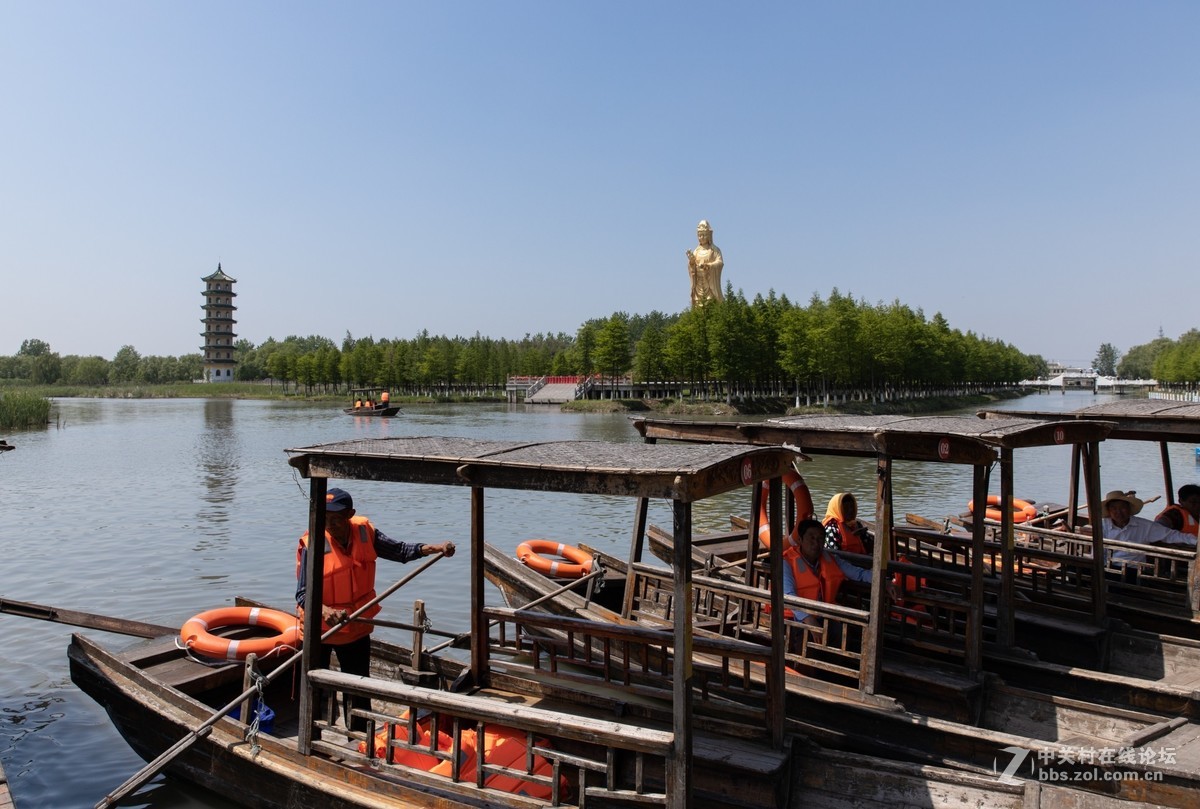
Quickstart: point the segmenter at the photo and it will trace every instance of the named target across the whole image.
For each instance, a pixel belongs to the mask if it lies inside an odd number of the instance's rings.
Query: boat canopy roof
[[[1047,418],[1108,421],[1113,425],[1109,438],[1150,441],[1200,442],[1200,404],[1140,398],[1094,405],[1063,413],[1050,413],[1042,411],[979,411],[979,417],[988,420],[1018,417],[1036,419]]]
[[[317,477],[632,496],[692,502],[783,475],[790,467],[797,454],[782,446],[734,446],[727,444],[656,444],[577,441],[518,442],[423,436],[361,439],[285,450],[291,464],[305,477]]]
[[[1020,418],[982,420],[978,418],[949,416],[843,415],[803,415],[776,418],[757,422],[730,422],[635,419],[634,426],[645,438],[777,445],[786,444],[803,453],[860,456],[885,456],[897,459],[987,465],[997,460],[997,450],[1104,440],[1113,425],[1100,421],[1083,421],[1058,418],[1052,421]]]

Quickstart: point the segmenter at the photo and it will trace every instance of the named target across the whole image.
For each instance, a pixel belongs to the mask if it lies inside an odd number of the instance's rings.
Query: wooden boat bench
[[[635,724],[561,712],[489,697],[485,693],[459,694],[321,669],[309,672],[308,677],[315,686],[347,694],[378,699],[414,710],[426,710],[471,722],[505,726],[527,734],[525,745],[555,764],[551,784],[558,780],[560,766],[579,771],[580,779],[587,778],[587,796],[604,798],[619,794],[642,803],[663,804],[665,796],[661,793],[621,790],[611,792],[603,786],[615,784],[617,761],[612,752],[617,751],[634,755],[638,762],[636,769],[640,781],[643,759],[658,772],[664,771],[674,748],[674,732]],[[345,747],[318,740],[313,748],[330,755],[345,756]],[[447,779],[441,776],[426,776],[414,770],[413,779],[431,778],[444,783]],[[579,750],[558,748],[582,744]],[[606,752],[583,752],[599,748]],[[589,778],[584,773],[596,773]]]
[[[451,693],[323,669],[311,671],[308,676],[315,685],[404,705],[414,705],[453,715],[462,715],[549,735],[565,729],[562,712],[543,709],[509,697],[503,701],[480,696]],[[588,716],[581,710],[571,713],[572,726],[564,735],[615,747],[665,756],[673,744],[674,734],[651,723],[638,724]],[[787,749],[776,750],[764,745],[732,744],[718,735],[698,731],[693,734],[693,754],[698,766],[705,761],[719,762],[752,776],[773,777],[786,766],[790,753]]]
[[[965,672],[935,665],[917,655],[909,655],[890,651],[883,656],[882,667],[885,689],[902,702],[907,710],[932,715],[967,724],[978,724],[983,710],[984,684],[981,678]]]
[[[1104,669],[1107,663],[1109,631],[1106,627],[1025,609],[1018,609],[1013,617],[1017,633],[1017,645],[1030,649],[1044,659],[1092,668]],[[985,614],[994,618],[994,608],[986,608]]]
[[[145,671],[169,686],[189,694],[197,694],[226,683],[241,683],[244,664],[240,661],[230,661],[226,663],[208,664],[193,659],[175,644],[179,636],[170,635],[136,644],[118,653],[119,658]]]

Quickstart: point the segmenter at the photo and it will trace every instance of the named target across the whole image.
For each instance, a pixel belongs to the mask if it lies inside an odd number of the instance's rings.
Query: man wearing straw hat
[[[1104,538],[1144,545],[1161,544],[1196,548],[1197,537],[1167,527],[1161,524],[1137,516],[1144,504],[1133,491],[1109,491],[1102,502]],[[1112,552],[1112,560],[1127,563],[1146,562],[1146,555],[1132,550],[1123,549]],[[1136,571],[1136,566],[1126,566],[1126,571]]]

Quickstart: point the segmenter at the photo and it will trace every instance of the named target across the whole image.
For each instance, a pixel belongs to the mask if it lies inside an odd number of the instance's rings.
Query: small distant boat
[[[0,439],[0,452],[7,451],[15,449],[15,446],[7,443],[7,441]]]
[[[399,408],[395,406],[381,404],[377,404],[372,406],[348,407],[343,410],[344,413],[357,416],[366,416],[389,417],[395,416],[399,412]]]
[[[354,405],[343,409],[344,413],[356,416],[385,417],[392,417],[400,413],[400,407],[391,405],[386,399],[387,390],[383,388],[358,388],[350,391]]]

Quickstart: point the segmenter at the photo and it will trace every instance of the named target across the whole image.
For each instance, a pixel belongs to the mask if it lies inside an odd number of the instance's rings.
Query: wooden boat
[[[764,673],[752,683],[695,678],[688,668],[664,671],[635,664],[666,644],[690,659],[693,642],[685,609],[667,631],[534,614],[486,605],[484,575],[484,495],[491,488],[665,498],[686,525],[695,500],[782,474],[792,454],[779,448],[663,447],[587,442],[518,443],[446,438],[411,437],[361,440],[291,450],[291,464],[310,481],[310,532],[323,533],[325,495],[329,477],[457,486],[470,489],[472,540],[469,556],[472,630],[457,639],[469,647],[470,661],[457,664],[423,645],[424,623],[415,618],[413,652],[375,643],[375,677],[362,678],[316,667],[318,640],[304,643],[294,686],[275,659],[248,675],[244,664],[198,662],[169,636],[156,637],[129,648],[110,650],[81,635],[73,637],[69,652],[73,680],[102,704],[133,748],[168,771],[245,805],[269,807],[308,805],[343,807],[609,805],[788,807],[798,774],[796,737],[786,731],[782,700],[783,657],[748,642],[696,640],[697,650],[734,668],[755,667]],[[548,632],[602,636],[614,651],[608,657],[545,665],[565,649],[545,644]],[[474,733],[498,726],[508,728],[520,755],[507,762],[476,755],[473,766],[460,758]],[[276,712],[271,732],[222,715],[256,693],[243,689],[247,678],[262,684],[263,701]],[[370,697],[373,708],[354,712],[370,723],[366,733],[347,729],[330,708],[329,695]],[[844,772],[852,759],[815,757],[802,768],[808,778],[819,778],[823,760]],[[318,638],[319,596],[310,594],[304,637]],[[324,565],[319,542],[309,550],[310,582]],[[543,793],[541,798],[498,787],[496,777]],[[405,763],[392,763],[390,753],[378,754],[376,744],[398,752]],[[550,767],[527,771],[528,756]],[[430,767],[411,766],[413,756],[424,756]],[[431,740],[409,744],[421,731]],[[409,726],[400,739],[385,739]]]
[[[385,402],[383,403],[374,401],[375,396],[383,393],[387,389],[381,388],[357,388],[350,391],[351,397],[358,404],[342,409],[344,413],[357,416],[378,417],[392,417],[400,413],[400,408]],[[365,404],[369,400],[372,404]]]
[[[1151,711],[1198,720],[1200,713],[1200,642],[1136,629],[1112,620],[1102,635],[1103,658],[1097,652],[1096,636],[1079,627],[1069,632],[1055,632],[1038,613],[1021,613],[1016,620],[1016,648],[1005,648],[993,643],[984,644],[984,669],[1009,683],[1058,695],[1116,707]],[[693,544],[693,563],[697,572],[731,581],[741,580],[749,527],[748,521],[733,516],[734,531],[696,537]],[[669,561],[672,550],[671,533],[651,524],[646,531],[647,544],[658,558]],[[919,651],[902,630],[885,634],[885,644],[903,659]],[[971,717],[972,713],[945,713],[957,703],[952,692],[937,696],[934,703],[943,716]],[[911,541],[923,533],[919,528],[903,528],[896,535]],[[930,541],[941,544],[950,536],[940,532],[930,535]],[[622,569],[621,562],[609,559],[605,564],[611,569]],[[959,534],[952,539],[968,543],[970,537]],[[929,691],[933,695],[933,687],[920,686],[921,691]]]
[[[1172,732],[1187,727],[1177,740],[1194,740],[1198,727],[1185,721],[1131,710],[1115,709],[1011,686],[996,679],[976,685],[989,696],[977,725],[945,720],[929,713],[914,713],[884,696],[856,700],[849,693],[789,670],[787,686],[788,729],[831,749],[886,758],[912,766],[939,766],[978,772],[1020,750],[1051,756],[1075,746],[1124,750],[1157,743]],[[639,565],[630,566],[635,592],[648,595],[649,610],[633,599],[633,610],[618,615],[586,601],[577,594],[557,591],[546,577],[521,565],[508,554],[489,546],[486,556],[488,577],[514,606],[539,601],[539,607],[564,617],[613,622],[625,626],[654,626],[672,613],[672,600],[661,587],[670,588],[670,574]],[[1173,775],[1180,779],[1151,797],[1140,783],[1116,794],[1123,800],[1147,800],[1164,805],[1191,805],[1197,793],[1194,775],[1177,770]],[[695,603],[714,603],[721,592],[727,598],[738,591],[737,586],[696,575],[692,580]],[[928,697],[925,708],[932,708],[943,672],[928,664],[912,668],[913,675],[922,678]],[[717,636],[713,623],[698,611],[693,617],[697,637]],[[693,662],[698,669],[722,670],[721,665],[698,653]],[[1080,806],[1105,799],[1095,795],[1080,799]],[[803,663],[788,655],[789,667],[803,668]],[[552,636],[547,641],[567,646],[565,638]],[[620,562],[610,557],[603,559],[611,567],[620,568]],[[575,645],[587,644],[576,634]]]
[[[345,414],[357,416],[392,417],[400,413],[400,407],[394,406],[377,404],[370,407],[365,406],[359,407],[349,407],[342,409]]]
[[[1200,640],[1200,576],[1193,552],[1143,546],[1135,548],[1146,556],[1146,562],[1108,564],[1115,580],[1129,567],[1138,570],[1137,584],[1114,580],[1109,584],[1111,613],[1137,627]],[[1112,426],[1106,439],[1153,442],[1159,445],[1166,505],[1174,503],[1175,492],[1169,450],[1170,443],[1200,444],[1200,405],[1162,400],[1136,399],[1090,406],[1055,416],[1059,419],[1106,423]],[[1099,512],[1079,505],[1075,483],[1079,478],[1080,456],[1072,454],[1070,502],[1062,515],[1069,531],[1086,530],[1090,525],[1087,515]],[[1022,418],[1036,420],[1046,418],[1047,414],[1037,411],[985,411],[977,415],[986,420]],[[1111,547],[1120,547],[1122,543],[1106,543]]]
[[[987,648],[1023,647],[1050,661],[1169,682],[1181,688],[1192,685],[1186,672],[1195,660],[1195,642],[1200,640],[1200,625],[1178,607],[1182,591],[1108,583],[1108,551],[1123,544],[1102,539],[1098,527],[1078,525],[1076,531],[1048,529],[1033,523],[979,521],[978,530],[953,531],[953,517],[940,522],[907,515],[917,526],[897,523],[890,502],[886,505],[891,553],[941,569],[970,572],[975,596],[983,592],[973,565],[979,558],[980,574],[998,585],[997,609],[984,611]],[[1027,447],[1066,445],[1073,447],[1072,492],[1084,482],[1088,498],[1099,499],[1099,442],[1108,437],[1143,438],[1148,435],[1144,417],[1121,416],[1109,406],[1100,412],[1087,408],[1090,417],[1046,420],[1035,414],[990,413],[982,428],[971,419],[936,417],[798,417],[744,425],[726,423],[635,421],[648,440],[671,438],[755,443],[792,442],[809,453],[875,457],[881,475],[890,475],[893,462],[924,461],[972,465],[977,489],[994,463],[1000,466],[1002,497],[1010,497],[1016,452]],[[1194,554],[1173,549],[1140,547],[1153,561],[1144,579],[1156,584],[1172,575],[1195,576]],[[1173,415],[1163,428],[1171,438],[1200,438],[1200,418],[1183,433],[1179,415]],[[1075,515],[1088,509],[1074,498],[1067,510]],[[1144,403],[1128,402],[1118,410],[1144,409]],[[890,485],[880,483],[881,489],[890,499]],[[1162,655],[1145,656],[1146,650],[1164,651]],[[703,537],[692,548],[704,548]]]
[[[827,713],[788,719],[784,652],[742,639],[694,635],[688,573],[670,581],[673,609],[652,627],[488,605],[486,597],[485,499],[490,488],[634,497],[640,514],[650,497],[669,502],[680,528],[674,543],[686,554],[694,501],[782,475],[793,455],[779,447],[607,445],[594,442],[520,443],[447,438],[409,437],[350,441],[291,450],[291,463],[310,483],[310,533],[323,533],[328,479],[362,479],[460,487],[470,490],[470,631],[429,648],[422,607],[414,606],[411,650],[374,641],[371,678],[318,668],[320,587],[310,588],[300,656],[246,664],[195,660],[176,644],[176,636],[150,629],[143,643],[111,649],[77,634],[69,647],[72,679],[104,706],[130,746],[172,775],[194,781],[242,805],[258,807],[325,806],[352,809],[430,806],[529,807],[551,804],[570,806],[844,807],[847,794],[860,806],[924,805],[1041,807],[1181,805],[1191,782],[1168,766],[1137,804],[1029,777],[1089,771],[1022,759],[1020,773],[988,762],[957,772],[937,762],[946,753],[918,748],[938,734],[934,720],[913,720],[906,744],[917,752],[892,762],[871,754],[883,710],[830,701]],[[471,740],[495,725],[511,729],[508,739],[521,746],[515,759],[462,758]],[[230,718],[225,712],[259,696],[276,713],[272,729]],[[332,703],[349,695],[371,698],[372,707],[353,711],[370,724],[364,733],[342,725]],[[321,581],[323,543],[314,543],[308,557],[309,581]],[[839,753],[815,748],[809,727],[840,744]],[[384,598],[438,559],[434,556],[380,595]],[[774,593],[775,624],[783,625],[783,597]],[[437,647],[464,647],[470,654],[465,662]],[[117,789],[103,805],[130,793]]]
[[[993,671],[1011,681],[1115,705],[1155,707],[1193,717],[1196,646],[1192,639],[1134,630],[1105,616],[1099,532],[1074,538],[1094,549],[1083,563],[1075,556],[1067,568],[1052,553],[1011,543],[990,546],[993,533],[1012,536],[1015,527],[1002,524],[997,528],[983,526],[948,541],[942,532],[893,524],[890,480],[893,461],[958,463],[974,468],[976,497],[983,501],[988,471],[993,465],[1000,465],[1002,496],[1011,497],[1013,449],[1062,443],[1072,444],[1086,462],[1088,496],[1098,500],[1099,442],[1112,427],[1096,420],[1079,431],[1079,424],[1018,419],[991,421],[981,427],[970,419],[904,417],[799,417],[747,424],[635,420],[645,439],[791,445],[808,453],[873,458],[878,466],[876,514],[879,517],[876,558],[859,562],[872,565],[876,582],[885,569],[936,583],[934,600],[915,599],[929,611],[945,612],[950,619],[935,618],[916,631],[895,620],[873,630],[894,646],[956,660],[965,672]],[[747,534],[714,535],[711,556],[702,537],[691,544],[692,565],[729,576],[738,570],[739,560],[746,560]],[[920,564],[898,564],[879,557],[901,555]],[[863,667],[880,672],[878,652]],[[744,582],[757,574],[740,561]],[[659,555],[670,557],[673,551],[660,544]],[[759,514],[757,496],[750,513]]]
[[[970,532],[939,531],[903,526],[892,519],[890,482],[880,481],[875,512],[886,522],[888,554],[922,562],[927,567],[970,572],[973,595],[980,601],[985,575],[997,582],[996,606],[989,616],[981,603],[979,621],[995,622],[995,643],[1012,647],[1021,622],[1038,621],[1049,625],[1032,637],[1047,655],[1070,648],[1072,656],[1086,653],[1085,665],[1106,669],[1108,628],[1113,617],[1142,630],[1200,641],[1200,622],[1181,602],[1200,595],[1200,583],[1192,584],[1195,574],[1194,554],[1173,549],[1136,547],[1150,559],[1138,585],[1109,582],[1111,552],[1124,544],[1104,539],[1099,525],[1069,526],[1064,530],[1012,521],[1010,508],[1000,523],[984,520],[972,524]],[[974,469],[973,500],[984,502],[992,466],[999,466],[1002,501],[1011,502],[1015,452],[1024,448],[1057,445],[1072,446],[1071,492],[1086,489],[1086,503],[1073,496],[1067,512],[1077,515],[1099,500],[1099,446],[1115,429],[1114,422],[1095,418],[1046,421],[1026,414],[1012,419],[996,412],[983,421],[949,417],[794,417],[747,424],[638,420],[635,424],[649,440],[672,438],[695,441],[710,440],[757,444],[790,443],[812,453],[876,458],[880,476],[890,477],[893,462],[925,461],[962,464]],[[1162,586],[1171,578],[1189,580],[1187,588]],[[982,634],[975,630],[972,657],[981,651]],[[1132,425],[1119,434],[1138,435]]]
[[[777,802],[757,805],[823,809],[889,809],[916,804],[931,809],[991,809],[1075,809],[1083,805],[1131,809],[1148,805],[1105,799],[1059,785],[1041,785],[1022,779],[999,780],[994,773],[973,772],[828,749],[800,736],[789,736],[782,784],[772,769],[779,757],[745,755],[745,743],[730,746],[717,736],[700,735],[695,753],[702,783],[714,781],[705,771],[729,778],[741,765],[741,777],[724,790],[764,795],[760,779],[771,779]],[[414,786],[400,794],[402,771],[373,773],[361,765],[341,765],[320,755],[300,756],[296,753],[297,710],[283,688],[270,688],[265,702],[277,710],[272,733],[260,732],[253,740],[259,747],[254,765],[245,760],[247,725],[235,719],[221,720],[206,743],[180,760],[172,771],[227,796],[236,788],[243,790],[232,799],[243,805],[274,806],[282,803],[263,802],[259,793],[287,795],[291,806],[372,807],[505,805],[470,801],[470,796],[437,796]],[[227,693],[241,681],[241,667],[231,664],[216,675],[196,661],[184,661],[169,634],[113,654],[81,636],[72,640],[72,676],[95,697],[104,700],[111,717],[147,759],[208,718],[222,698],[199,686],[199,680],[208,675],[211,688]],[[411,651],[400,646],[374,641],[372,677],[382,681],[410,675]],[[607,713],[632,704],[628,691],[605,701],[593,690],[586,705],[575,705],[573,712]],[[435,657],[426,661],[444,683],[461,682],[470,670],[466,663]],[[643,700],[634,703],[639,716],[658,715],[660,725],[669,724],[670,714]],[[518,704],[547,702],[546,695],[524,696]],[[191,680],[165,689],[163,679]],[[730,800],[728,805],[753,806],[752,802]],[[163,677],[164,670],[174,669],[176,677]],[[197,676],[180,676],[188,668]],[[593,805],[608,805],[591,796]],[[527,799],[525,806],[542,805]]]

